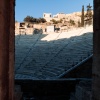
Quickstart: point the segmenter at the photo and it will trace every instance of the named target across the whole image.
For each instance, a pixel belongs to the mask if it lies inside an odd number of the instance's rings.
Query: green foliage
[[[47,21],[43,18],[33,18],[32,16],[28,16],[24,18],[24,22],[37,23],[45,23]]]
[[[47,21],[43,18],[40,18],[38,19],[40,23],[45,23]]]
[[[54,23],[52,24],[58,24],[58,22],[54,19],[50,20]]]
[[[54,19],[51,20],[53,23],[54,24],[62,23],[62,19],[61,19],[57,21]]]
[[[92,5],[91,7],[90,4],[87,6],[87,12],[85,16],[86,20],[86,22],[89,26],[92,22],[92,20],[93,16],[91,10]]]
[[[69,21],[71,25],[75,25],[75,24],[74,20],[70,19],[70,21]]]
[[[83,28],[84,24],[84,6],[82,6],[82,10],[81,21],[81,25]]]

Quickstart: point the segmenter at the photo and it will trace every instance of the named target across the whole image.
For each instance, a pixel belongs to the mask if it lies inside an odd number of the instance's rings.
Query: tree
[[[93,14],[92,16],[91,7],[93,6],[90,6],[90,3],[87,7],[87,12],[85,16],[86,18],[87,23],[86,21],[86,23],[90,25],[92,22]]]
[[[28,22],[35,23],[45,23],[47,21],[43,18],[35,18],[31,16],[28,16],[24,18],[24,22]]]
[[[47,21],[43,18],[39,18],[39,22],[44,23]]]
[[[75,24],[74,20],[70,19],[70,21],[69,21],[71,25],[75,25]]]
[[[32,16],[28,16],[24,18],[24,22],[33,22],[33,17]]]
[[[57,24],[57,21],[54,19],[50,20],[54,23],[52,24]]]
[[[84,6],[82,6],[82,10],[81,21],[81,25],[83,28],[84,24]]]
[[[54,19],[51,20],[53,23],[54,24],[62,23],[62,19],[58,20],[58,21]]]

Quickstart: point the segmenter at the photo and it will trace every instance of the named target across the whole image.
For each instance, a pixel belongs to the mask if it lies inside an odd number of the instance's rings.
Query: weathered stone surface
[[[100,100],[100,84],[99,86],[100,82],[99,84],[100,80],[100,0],[94,0],[94,24],[93,31],[94,29],[93,43],[94,44],[93,47],[93,56],[94,54],[93,59],[93,69],[92,67],[93,73],[93,80],[92,87],[93,95],[92,93],[93,97],[92,99],[95,100]]]
[[[14,20],[15,22],[14,15],[14,0],[1,0],[0,3],[0,17],[1,21],[0,28],[0,100],[14,100],[14,95],[13,97],[14,93],[14,27],[15,25]]]

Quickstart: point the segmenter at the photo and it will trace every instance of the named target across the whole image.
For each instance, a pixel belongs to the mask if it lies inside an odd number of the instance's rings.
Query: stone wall
[[[15,12],[14,14],[15,6],[14,8],[15,4],[15,0],[0,0],[0,21],[1,19],[0,24],[0,100],[14,100],[14,35],[15,21],[14,16],[15,18]]]
[[[15,25],[15,35],[23,34],[24,36],[25,34],[30,35],[31,34],[32,35],[34,31],[34,29],[42,29],[43,31],[44,32],[45,32],[45,28],[47,28],[47,27],[46,23],[40,24],[29,24],[34,27],[28,27],[26,26],[30,23],[25,23],[25,27],[20,27],[20,23],[18,22],[16,22]]]
[[[94,22],[94,26],[93,31],[94,29],[93,43],[94,44],[93,47],[93,66],[92,70],[93,80],[92,86],[93,96],[93,100],[100,100],[100,0],[94,0],[94,19],[93,24]]]

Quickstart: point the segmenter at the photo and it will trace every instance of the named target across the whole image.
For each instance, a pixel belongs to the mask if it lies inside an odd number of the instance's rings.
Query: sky
[[[90,4],[93,8],[93,0],[16,0],[15,13],[15,19],[16,21],[23,22],[23,20],[26,16],[30,15],[29,16],[35,17],[33,18],[38,18],[43,17],[43,13],[52,13],[50,14],[54,15],[60,12],[66,13],[66,14],[74,12],[81,11],[82,7],[83,4],[85,9],[85,11],[87,6],[90,2]]]

